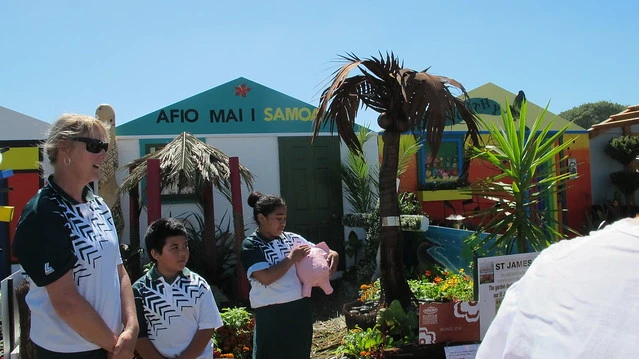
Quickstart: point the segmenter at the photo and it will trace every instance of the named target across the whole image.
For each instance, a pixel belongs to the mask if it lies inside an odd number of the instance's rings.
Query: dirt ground
[[[330,282],[334,290],[332,294],[327,295],[319,288],[313,288],[312,297],[314,316],[314,331],[312,353],[311,359],[336,359],[340,357],[333,353],[337,348],[347,332],[345,319],[342,313],[342,306],[346,303],[356,300],[358,296],[358,290],[357,285],[345,278]]]

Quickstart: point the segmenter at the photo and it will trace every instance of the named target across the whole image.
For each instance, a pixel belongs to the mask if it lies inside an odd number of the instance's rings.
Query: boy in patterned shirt
[[[173,218],[158,219],[150,225],[145,235],[146,248],[154,263],[153,267],[133,285],[134,295],[140,329],[135,349],[142,358],[213,358],[213,344],[211,338],[215,329],[223,325],[222,320],[209,285],[203,278],[185,267],[189,257],[189,250],[185,227],[177,220]]]

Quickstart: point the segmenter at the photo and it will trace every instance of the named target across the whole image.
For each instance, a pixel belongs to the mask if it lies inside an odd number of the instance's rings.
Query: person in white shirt
[[[547,359],[634,358],[639,356],[639,231],[639,217],[625,218],[589,235],[555,243],[541,252],[521,279],[510,287],[478,350],[476,359],[523,358]]]
[[[286,203],[281,197],[254,192],[248,197],[248,204],[253,208],[254,218],[258,225],[258,229],[244,240],[242,245],[241,260],[247,272],[247,277],[251,285],[249,296],[251,306],[254,312],[255,320],[253,359],[308,359],[310,355],[313,331],[312,309],[310,298],[302,296],[302,285],[297,275],[295,263],[307,255],[314,244],[297,234],[283,231],[286,225],[287,211]],[[331,275],[337,269],[339,254],[331,249],[327,259]]]
[[[145,245],[154,265],[146,274],[134,283],[133,290],[140,329],[136,347],[138,354],[145,359],[175,358],[180,359],[192,358],[209,359],[213,357],[213,343],[211,338],[215,330],[223,325],[222,319],[210,287],[204,278],[185,267],[190,255],[186,229],[181,222],[173,218],[163,218],[155,221],[149,226],[145,235]]]
[[[23,210],[17,227],[13,245],[14,253],[28,276],[30,285],[26,300],[31,312],[30,337],[35,345],[37,358],[133,358],[138,328],[130,279],[122,263],[117,234],[111,211],[101,197],[94,194],[89,184],[98,179],[100,167],[105,159],[109,143],[108,126],[94,117],[77,114],[64,114],[50,126],[47,138],[42,147],[54,169],[45,186],[29,201]]]

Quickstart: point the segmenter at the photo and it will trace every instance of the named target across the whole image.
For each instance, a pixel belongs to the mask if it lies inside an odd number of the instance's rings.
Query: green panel
[[[311,133],[316,107],[244,78],[239,78],[163,108],[116,127],[116,135],[174,135],[185,131],[194,134],[280,133]]]
[[[341,220],[343,212],[342,204],[341,181],[339,174],[340,159],[339,148],[339,139],[335,136],[319,136],[312,145],[310,137],[279,137],[280,180],[282,197],[287,201],[288,211],[287,231],[298,233],[314,243],[326,242],[330,248],[342,253],[340,257],[343,263],[343,246],[344,238]]]

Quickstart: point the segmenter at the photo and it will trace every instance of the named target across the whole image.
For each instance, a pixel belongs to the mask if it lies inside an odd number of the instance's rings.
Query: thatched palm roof
[[[224,195],[230,200],[230,176],[229,157],[218,149],[201,141],[190,133],[183,132],[161,149],[137,159],[124,166],[130,173],[118,188],[119,193],[126,193],[138,185],[147,173],[147,159],[160,159],[160,174],[161,188],[176,188],[180,191],[185,188],[195,188],[198,194],[205,183],[210,182]],[[240,175],[248,189],[252,189],[254,177],[246,167],[240,165]]]

